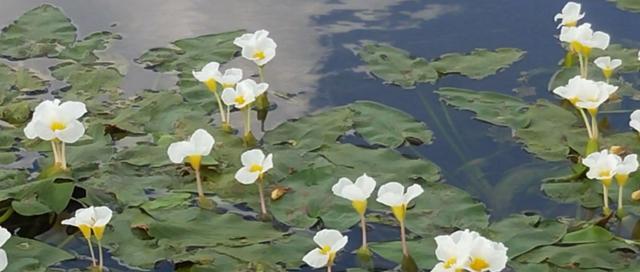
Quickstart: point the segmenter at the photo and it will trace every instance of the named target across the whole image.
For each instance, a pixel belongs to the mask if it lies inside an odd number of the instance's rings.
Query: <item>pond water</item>
[[[248,30],[268,29],[278,44],[278,55],[266,69],[266,78],[279,95],[272,96],[277,108],[270,113],[265,126],[268,131],[286,120],[331,107],[350,103],[359,100],[372,100],[399,109],[424,122],[434,133],[434,144],[402,147],[401,152],[410,156],[427,158],[441,167],[444,181],[463,189],[487,205],[493,221],[524,211],[533,211],[550,218],[559,216],[584,217],[585,211],[575,204],[560,204],[545,197],[540,188],[542,179],[570,174],[569,162],[546,162],[523,150],[521,144],[513,142],[511,129],[499,127],[473,119],[475,113],[455,109],[444,104],[434,90],[447,86],[497,92],[520,97],[529,102],[542,98],[559,101],[548,89],[548,83],[566,52],[558,43],[556,24],[552,19],[566,2],[555,0],[501,0],[481,1],[465,0],[393,1],[375,0],[331,1],[267,0],[245,1],[224,0],[210,1],[159,1],[153,0],[131,1],[72,1],[3,0],[0,9],[0,25],[8,25],[21,14],[45,2],[60,7],[78,28],[79,38],[97,31],[106,30],[120,34],[123,38],[113,43],[110,49],[99,54],[102,60],[113,61],[126,75],[120,88],[130,95],[139,94],[145,89],[173,88],[178,77],[148,70],[133,61],[150,48],[163,47],[175,40],[244,28]],[[514,47],[526,51],[524,58],[494,75],[477,81],[457,74],[444,77],[434,84],[419,84],[413,89],[403,89],[394,85],[387,85],[367,73],[363,62],[353,50],[364,41],[382,42],[405,50],[416,56],[432,59],[449,52],[468,52],[476,48]],[[615,4],[602,0],[581,0],[589,22],[610,34],[616,42],[635,48],[640,47],[640,15],[615,8]],[[602,111],[610,125],[610,131],[628,131],[628,116],[631,110],[640,106],[637,101],[626,99],[622,103]],[[6,62],[44,70],[53,63],[45,58],[25,61]],[[381,225],[370,240],[381,241],[398,235],[396,230]],[[251,70],[252,64],[238,58],[226,65]],[[392,269],[395,265],[380,258],[376,260],[379,269]],[[640,84],[640,76],[635,73],[625,75],[625,81]],[[84,243],[77,238],[67,245],[83,252]],[[622,227],[619,234],[629,238],[634,222],[630,219],[631,225]],[[337,259],[340,265],[350,267],[355,259],[345,257]],[[66,262],[67,267],[82,267],[88,260]],[[54,231],[49,231],[47,241],[60,241]],[[160,264],[156,271],[171,271],[170,264]],[[353,239],[358,239],[360,230],[356,228],[348,235]],[[112,269],[127,269],[110,262]],[[52,88],[63,85],[53,79]]]

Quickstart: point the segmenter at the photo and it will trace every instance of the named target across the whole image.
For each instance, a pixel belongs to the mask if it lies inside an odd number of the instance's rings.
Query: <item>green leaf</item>
[[[192,38],[183,39],[172,42],[170,47],[156,48],[150,49],[137,59],[135,61],[145,66],[145,68],[160,72],[183,71],[199,70],[209,62],[214,61],[221,63],[227,62],[239,51],[239,47],[233,44],[234,39],[244,33],[244,29],[222,33],[205,35]]]
[[[619,9],[631,12],[640,13],[640,2],[639,2],[635,0],[607,0],[610,2],[614,2]]]
[[[407,241],[410,254],[415,257],[414,259],[419,268],[424,269],[432,269],[438,262],[438,261],[435,255],[436,244],[434,239],[430,238],[425,238],[418,240],[411,240]],[[381,242],[371,243],[370,246],[371,250],[391,262],[400,263],[403,258],[401,243],[400,241],[393,241],[389,242]]]
[[[404,50],[393,47],[380,44],[366,44],[356,51],[360,57],[367,65],[367,69],[374,75],[384,80],[386,83],[399,85],[404,88],[413,88],[418,83],[435,83],[438,78],[438,74],[434,68],[423,58],[413,58]]]
[[[14,90],[21,92],[29,92],[45,90],[49,82],[41,77],[36,71],[22,67],[17,67],[15,68],[3,63],[0,63],[0,91],[8,93]],[[9,97],[14,98],[14,94]],[[0,99],[1,103],[4,99]]]
[[[98,63],[85,65],[73,62],[64,62],[48,68],[51,70],[52,76],[59,80],[64,81],[70,85],[66,89],[67,93],[75,94],[80,92],[92,98],[106,91],[118,91],[123,78],[123,75],[109,63]]]
[[[463,75],[473,79],[482,79],[488,76],[496,74],[500,70],[508,67],[512,64],[520,60],[526,52],[516,48],[499,48],[494,51],[483,49],[476,49],[468,54],[452,53],[442,55],[440,58],[430,63],[439,73],[445,74],[454,73]]]
[[[541,188],[546,196],[556,201],[563,203],[578,203],[587,208],[596,208],[602,206],[601,186],[597,181],[583,180],[572,181],[552,182],[547,182],[543,183]]]
[[[490,237],[495,241],[503,242],[508,249],[508,254],[510,258],[514,258],[541,246],[551,245],[559,241],[564,236],[567,231],[567,226],[555,220],[545,220],[537,215],[525,215],[520,214],[514,215],[492,224],[489,228]]]
[[[606,50],[594,49],[592,53],[592,59],[602,56],[609,56],[613,59],[622,59],[622,66],[616,70],[625,73],[629,73],[636,72],[640,71],[640,60],[638,60],[638,48],[628,48],[620,44],[610,44]],[[640,13],[640,2],[635,1],[639,11]],[[618,0],[618,3],[627,1],[625,0]]]
[[[89,35],[82,40],[77,42],[72,45],[66,47],[55,56],[56,58],[72,60],[82,63],[91,63],[97,61],[98,57],[95,55],[95,51],[101,51],[106,49],[112,41],[123,39],[120,35],[106,31],[96,32]]]
[[[587,227],[567,234],[563,237],[561,242],[564,244],[574,244],[593,243],[610,241],[614,238],[613,234],[607,230],[599,226],[595,225],[591,225]]]
[[[526,263],[550,263],[560,267],[572,267],[579,270],[596,268],[616,271],[629,265],[631,260],[630,256],[636,252],[635,247],[620,241],[614,240],[605,242],[580,244],[569,246],[549,246],[541,247],[519,256],[515,261]]]
[[[74,42],[76,38],[76,27],[71,23],[70,19],[65,16],[59,8],[46,4],[26,12],[10,25],[2,29],[0,36],[0,55],[6,58],[17,60],[21,60],[30,58],[41,57],[56,53],[60,46],[68,46]]]
[[[67,252],[59,248],[37,241],[16,236],[12,236],[2,248],[7,252],[8,266],[5,271],[48,271],[47,267],[58,263],[65,260],[69,260],[74,258],[74,256]]]
[[[366,101],[361,101],[352,104],[349,108],[354,111],[353,121],[356,132],[362,136],[367,142],[393,148],[402,146],[406,142],[418,145],[424,143],[428,144],[432,143],[433,132],[429,130],[426,125],[406,113],[386,106],[378,103]]]

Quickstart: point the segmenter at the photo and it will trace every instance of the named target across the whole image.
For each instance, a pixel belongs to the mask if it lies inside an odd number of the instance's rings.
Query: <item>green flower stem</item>
[[[266,216],[267,214],[266,206],[264,196],[264,192],[263,185],[264,181],[262,175],[259,178],[258,182],[259,196],[260,198],[261,212],[263,216]]]
[[[618,196],[618,204],[617,209],[620,211],[624,210],[623,209],[623,190],[624,186],[623,185],[619,185]]]
[[[402,247],[402,251],[404,256],[409,256],[409,253],[406,240],[406,233],[404,220],[400,220],[401,239]]]
[[[61,159],[61,167],[64,171],[65,170],[67,169],[66,152],[65,143],[61,141],[59,144],[59,151]]]
[[[594,139],[598,139],[599,135],[597,121],[597,109],[595,110],[591,110],[589,111],[591,115],[591,120],[592,138]]]
[[[583,109],[576,107],[576,108],[580,113],[582,117],[586,127],[588,133],[588,137],[591,139],[594,138],[593,135],[592,131],[588,118]]]
[[[362,231],[362,248],[366,249],[367,247],[368,249],[367,238],[366,223],[364,213],[363,213],[361,214],[360,215],[360,220]]]
[[[603,185],[603,200],[604,206],[603,211],[605,215],[609,215],[610,211],[611,211],[609,207],[608,188],[608,186],[603,182],[602,187]]]
[[[195,167],[197,168],[194,168],[196,177],[196,181],[198,196],[200,202],[205,201],[206,201],[206,198],[204,194],[201,177],[200,171],[199,167]]]
[[[58,152],[58,146],[56,142],[58,140],[54,139],[52,140],[51,141],[53,154],[54,156],[54,166],[56,166],[60,164],[60,156]]]
[[[261,83],[264,82],[264,66],[258,66],[258,70],[259,78]]]
[[[97,241],[98,245],[99,259],[99,271],[103,271],[103,248],[102,250],[101,240],[98,239]]]
[[[244,129],[245,127],[244,135],[247,136],[251,133],[251,114],[250,112],[251,104],[247,105],[242,109],[242,110],[245,115],[245,124]]]
[[[221,118],[221,122],[224,124],[228,123],[228,120],[225,115],[225,112],[221,97],[217,90],[218,88],[216,83],[216,87],[215,88],[211,90],[214,94],[216,98],[220,114]]]
[[[93,248],[92,243],[90,238],[88,238],[86,239],[88,244],[89,250],[92,260],[92,266],[95,267],[97,266],[96,261],[95,254]]]

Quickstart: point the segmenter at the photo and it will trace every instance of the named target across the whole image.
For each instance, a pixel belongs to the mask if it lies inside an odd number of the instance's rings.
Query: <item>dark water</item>
[[[512,132],[471,119],[473,114],[452,109],[443,105],[433,90],[446,86],[492,91],[521,96],[530,101],[542,98],[558,101],[547,89],[547,84],[564,52],[555,36],[558,32],[552,18],[566,2],[555,0],[484,0],[385,1],[373,0],[337,1],[294,0],[264,1],[154,1],[90,1],[61,0],[48,2],[61,7],[77,26],[81,37],[96,31],[107,30],[122,34],[124,39],[116,42],[103,58],[119,63],[128,72],[121,88],[131,94],[146,88],[172,87],[176,78],[143,69],[131,61],[149,48],[163,46],[176,39],[243,28],[250,30],[268,29],[278,44],[278,54],[266,72],[267,82],[282,93],[302,93],[291,100],[279,101],[279,108],[271,115],[266,129],[271,128],[284,120],[329,107],[359,100],[373,100],[398,108],[425,122],[435,133],[434,145],[404,148],[403,152],[432,160],[441,167],[446,181],[462,188],[487,204],[494,219],[525,210],[533,210],[548,216],[575,216],[579,209],[573,205],[560,205],[546,199],[539,191],[541,178],[567,173],[567,164],[548,163],[535,158],[509,139]],[[528,51],[524,58],[506,70],[482,80],[474,80],[459,76],[448,76],[440,79],[435,85],[423,84],[410,91],[386,85],[363,72],[362,63],[350,48],[365,40],[385,42],[427,59],[449,52],[468,52],[475,48],[515,47]],[[603,0],[581,1],[587,14],[585,19],[597,29],[611,34],[613,43],[620,43],[637,48],[640,44],[640,15],[618,10],[613,4]],[[7,25],[21,14],[44,2],[35,0],[2,0],[0,6],[0,25]],[[604,114],[617,130],[627,130],[628,112]],[[638,107],[637,103],[626,99],[620,108],[631,109]],[[32,67],[45,67],[46,61],[38,60],[24,63]],[[630,75],[624,79],[637,85],[639,75]],[[234,62],[227,65],[249,68],[245,62]]]

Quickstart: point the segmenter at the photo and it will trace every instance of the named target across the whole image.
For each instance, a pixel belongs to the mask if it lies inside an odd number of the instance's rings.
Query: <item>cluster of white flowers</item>
[[[636,154],[632,154],[626,155],[623,160],[619,155],[612,153],[605,149],[599,152],[592,153],[582,160],[582,163],[589,168],[588,172],[586,174],[588,178],[601,181],[603,188],[603,196],[604,210],[607,215],[610,211],[609,204],[608,191],[612,180],[615,177],[618,187],[618,204],[617,208],[620,213],[623,209],[623,190],[628,180],[630,174],[638,170],[639,164]]]
[[[482,236],[476,232],[467,230],[453,232],[451,235],[442,235],[434,238],[437,244],[435,254],[439,261],[431,271],[434,272],[457,272],[462,271],[483,272],[487,271],[496,272],[502,271],[506,266],[508,260],[507,249],[502,243],[492,241]]]

